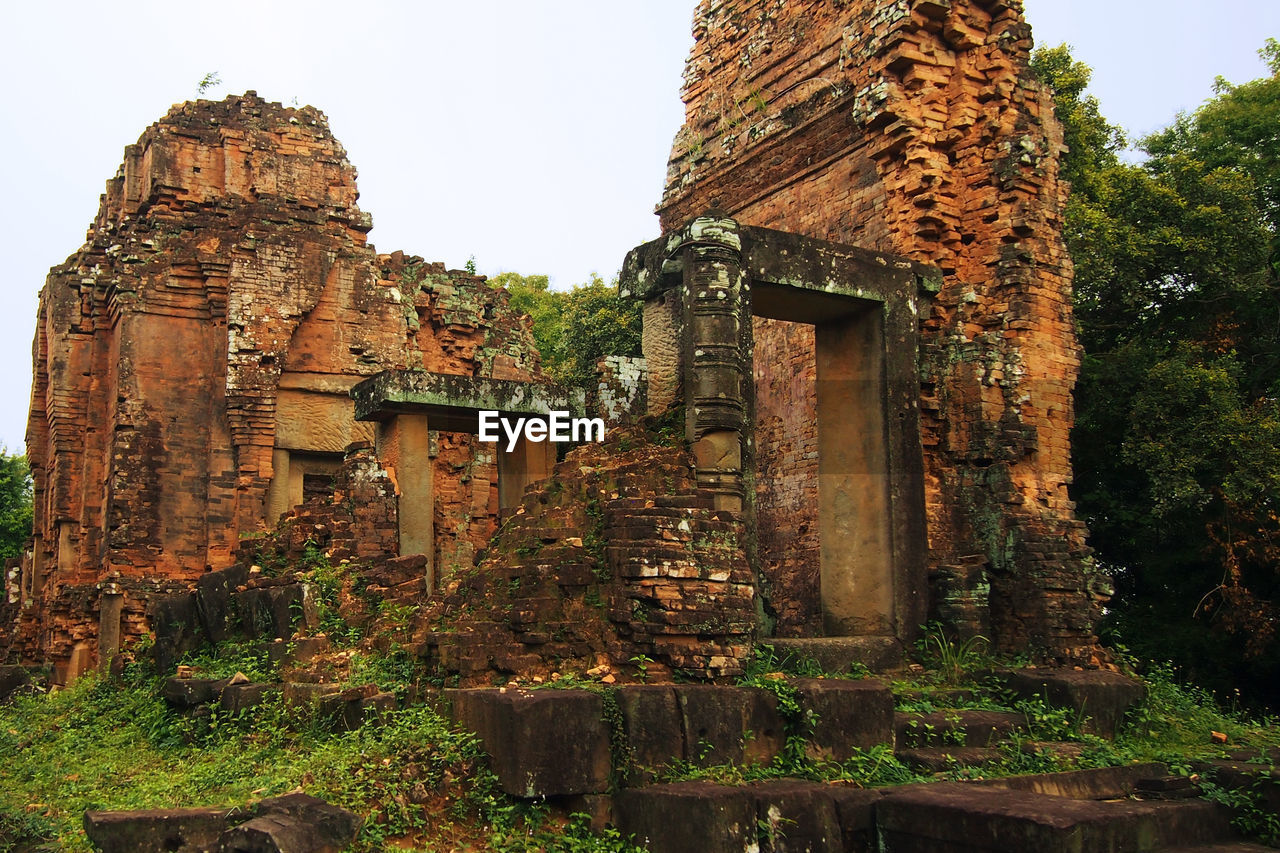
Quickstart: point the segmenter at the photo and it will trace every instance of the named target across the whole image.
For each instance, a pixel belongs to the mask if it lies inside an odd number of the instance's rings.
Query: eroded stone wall
[[[967,630],[992,634],[1007,651],[1040,646],[1054,656],[1089,658],[1097,608],[1083,525],[1075,520],[1067,491],[1071,473],[1068,439],[1073,417],[1071,391],[1080,359],[1070,315],[1071,265],[1060,233],[1067,186],[1058,178],[1062,139],[1050,95],[1028,71],[1031,35],[1017,0],[736,0],[703,0],[694,16],[695,43],[685,73],[686,122],[675,140],[660,213],[665,232],[712,207],[746,224],[766,226],[903,255],[941,268],[945,282],[921,328],[921,427],[925,452],[930,565],[936,606]],[[779,393],[808,347],[793,331],[777,325],[757,328],[757,351],[771,357],[758,367],[758,411],[762,562],[772,587],[786,593],[811,567],[807,552],[781,541],[771,568],[769,514],[796,506],[789,528],[809,523],[802,501],[792,499],[811,409]],[[782,631],[793,632],[810,603],[778,599]]]
[[[551,681],[556,675],[616,673],[664,681],[675,670],[687,677],[713,678],[740,675],[749,656],[755,627],[754,582],[742,547],[740,514],[714,508],[715,493],[698,487],[693,458],[687,448],[669,443],[676,426],[651,422],[612,430],[602,444],[590,443],[573,450],[554,469],[552,477],[532,487],[492,541],[491,554],[475,571],[458,575],[416,614],[414,635],[424,659],[435,674],[468,687],[501,684],[513,677]]]
[[[329,487],[350,442],[372,439],[371,425],[354,422],[348,391],[359,380],[382,370],[414,367],[473,376],[536,379],[542,375],[527,322],[508,308],[505,294],[476,277],[400,253],[379,256],[365,240],[372,220],[357,207],[356,173],[319,110],[268,103],[251,92],[222,101],[179,104],[130,146],[80,250],[51,271],[41,297],[33,355],[35,373],[27,442],[35,483],[35,539],[21,585],[25,592],[16,623],[0,627],[0,643],[25,662],[68,661],[77,648],[81,663],[97,655],[98,615],[110,594],[124,594],[123,640],[142,632],[148,588],[185,585],[208,568],[229,565],[242,535],[271,527],[282,512]],[[438,566],[468,565],[497,524],[496,474],[491,456],[477,455],[468,440],[440,434],[436,457]]]

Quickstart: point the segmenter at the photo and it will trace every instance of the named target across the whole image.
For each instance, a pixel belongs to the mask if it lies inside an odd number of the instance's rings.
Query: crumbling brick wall
[[[1071,265],[1060,233],[1067,186],[1058,178],[1062,139],[1049,92],[1029,72],[1030,33],[1017,0],[741,0],[703,0],[694,17],[694,46],[685,71],[686,120],[673,147],[660,214],[665,232],[712,207],[738,220],[903,255],[942,268],[945,283],[922,327],[920,402],[926,469],[929,556],[936,608],[968,631],[993,634],[1002,649],[1043,648],[1055,656],[1086,658],[1092,653],[1096,580],[1067,489],[1071,479],[1068,438],[1073,418],[1071,390],[1080,360],[1070,310]],[[771,515],[785,514],[791,528],[816,527],[815,502],[795,497],[813,411],[801,378],[778,374],[813,352],[801,333],[771,323],[755,329],[760,369],[757,417],[760,468],[761,558],[783,633],[803,633],[811,606],[804,599],[804,575],[813,571],[805,544],[763,529]]]
[[[654,678],[680,671],[683,675],[713,678],[740,674],[749,655],[755,627],[754,579],[742,548],[740,514],[713,509],[713,493],[698,488],[689,449],[656,440],[650,423],[612,430],[603,444],[587,444],[571,451],[549,479],[527,489],[521,504],[493,539],[490,556],[474,571],[456,576],[418,614],[415,633],[423,657],[436,675],[467,687],[500,683],[514,676],[532,680],[595,671]]]
[[[96,642],[102,583],[122,585],[126,614],[143,612],[146,583],[184,585],[207,569],[230,565],[242,534],[266,529],[336,472],[347,444],[373,438],[370,425],[354,422],[348,391],[358,381],[381,370],[414,367],[443,372],[536,380],[542,375],[528,325],[484,279],[400,254],[379,256],[365,240],[372,220],[356,206],[355,171],[318,110],[267,103],[252,93],[177,106],[126,149],[123,165],[108,185],[83,247],[51,272],[41,296],[33,358],[35,371],[27,444],[35,485],[34,553],[24,568],[27,593],[14,624],[0,627],[0,645],[25,662],[66,661],[75,647]],[[465,564],[496,527],[497,507],[493,460],[444,435],[437,460],[440,565]],[[126,618],[125,640],[141,628]]]

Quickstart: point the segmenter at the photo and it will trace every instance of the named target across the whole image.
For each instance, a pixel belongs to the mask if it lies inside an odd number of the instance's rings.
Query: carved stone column
[[[694,452],[699,486],[715,493],[715,508],[742,511],[747,496],[743,478],[751,386],[749,350],[751,330],[749,288],[742,266],[740,238],[736,221],[710,213],[693,220],[681,233],[677,251],[681,258],[682,382],[684,389],[686,433]]]

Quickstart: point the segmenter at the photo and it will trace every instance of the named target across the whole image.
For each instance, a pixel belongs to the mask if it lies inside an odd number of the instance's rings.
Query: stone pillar
[[[556,462],[556,445],[549,441],[531,442],[522,433],[514,449],[509,452],[499,449],[497,455],[499,510],[507,510],[519,505],[525,488],[530,484],[549,477]]]
[[[98,664],[100,669],[104,671],[108,670],[114,657],[120,648],[121,630],[121,619],[123,607],[123,596],[118,584],[109,583],[102,586],[100,596],[100,609],[98,643]]]
[[[427,559],[427,589],[435,589],[433,464],[429,454],[429,437],[427,415],[399,413],[379,423],[376,436],[376,452],[380,461],[389,468],[397,488],[399,529],[399,554],[404,555],[423,554]]]
[[[91,669],[92,654],[88,641],[82,641],[75,643],[63,674],[62,685],[66,687],[72,686],[83,674]]]
[[[679,250],[683,272],[681,291],[681,355],[687,437],[693,448],[699,486],[715,493],[715,508],[742,511],[746,497],[744,482],[744,445],[751,395],[750,359],[744,355],[744,346],[750,346],[750,301],[741,259],[741,243],[736,222],[710,213],[692,221],[682,234]]]
[[[290,475],[290,453],[286,448],[273,448],[272,459],[273,472],[267,496],[267,510],[266,521],[269,526],[273,526],[282,515],[292,509]]]
[[[58,541],[57,546],[57,572],[64,574],[70,572],[75,568],[77,560],[73,533],[75,522],[68,520],[59,520],[57,524]]]

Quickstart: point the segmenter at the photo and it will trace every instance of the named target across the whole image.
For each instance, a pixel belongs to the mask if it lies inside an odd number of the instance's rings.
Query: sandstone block
[[[216,847],[219,838],[233,820],[247,816],[242,809],[213,808],[164,809],[129,811],[87,811],[84,816],[84,828],[91,842],[103,853],[160,853],[165,850],[180,853],[203,853]]]
[[[603,721],[603,702],[597,694],[578,690],[468,689],[446,691],[446,700],[451,704],[453,720],[478,734],[505,792],[524,798],[605,792],[609,786],[610,758],[608,732]]]
[[[1018,695],[1029,698],[1041,698],[1054,706],[1071,708],[1084,718],[1084,731],[1113,739],[1128,710],[1145,698],[1146,689],[1142,682],[1117,673],[1093,670],[1055,669],[1004,670],[995,676]]]
[[[695,782],[623,790],[616,795],[614,805],[615,818],[621,832],[632,836],[651,853],[743,853],[757,845],[756,806],[749,789]]]
[[[867,749],[877,745],[893,743],[894,703],[892,691],[881,682],[869,679],[858,680],[795,678],[787,681],[795,688],[802,710],[814,719],[812,731],[808,738],[806,750],[812,758],[840,761],[848,760],[856,749]]]
[[[789,780],[778,780],[753,784],[750,789],[756,803],[761,853],[844,853],[843,835],[834,801],[830,796],[825,785]]]
[[[31,682],[30,676],[25,668],[14,665],[2,665],[0,669],[0,703],[4,703],[28,687]]]
[[[628,685],[617,689],[616,696],[622,715],[622,722],[629,750],[630,767],[617,768],[628,784],[643,784],[652,780],[662,768],[685,758],[681,711],[673,688],[669,685]]]
[[[785,730],[774,695],[760,689],[683,684],[673,686],[680,709],[684,734],[684,748],[687,759],[700,766],[752,763],[767,764],[780,752],[785,742]]]

